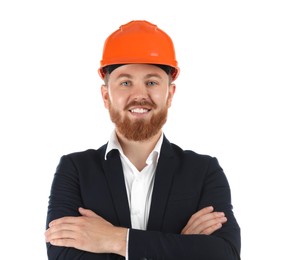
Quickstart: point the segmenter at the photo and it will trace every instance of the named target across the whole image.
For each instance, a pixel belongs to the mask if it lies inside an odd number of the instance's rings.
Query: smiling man
[[[102,87],[103,100],[110,113],[111,119],[116,126],[116,132],[127,139],[133,141],[145,141],[156,135],[156,139],[159,139],[159,134],[167,118],[168,108],[171,104],[172,99],[175,89],[175,85],[170,83],[169,75],[166,74],[164,70],[159,67],[153,65],[139,64],[131,64],[121,66],[114,70],[108,78],[107,84]]]
[[[161,130],[166,122],[169,108],[171,107],[176,88],[175,81],[179,74],[173,42],[169,36],[155,25],[148,22],[138,20],[129,22],[110,35],[105,42],[99,73],[104,82],[101,88],[102,99],[115,128],[107,143],[98,149],[92,149],[63,156],[57,168],[52,185],[47,216],[47,228],[45,234],[49,259],[145,259],[238,260],[240,256],[240,228],[234,216],[229,185],[226,176],[215,157],[201,155],[189,150],[184,150],[169,141]]]

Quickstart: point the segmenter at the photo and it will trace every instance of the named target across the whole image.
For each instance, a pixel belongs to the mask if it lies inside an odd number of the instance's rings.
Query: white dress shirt
[[[116,149],[119,151],[122,164],[126,188],[128,201],[130,212],[132,228],[137,229],[146,230],[149,214],[152,194],[154,183],[155,172],[160,152],[161,147],[163,140],[163,132],[153,150],[148,157],[146,161],[146,165],[143,170],[139,171],[130,161],[124,154],[121,146],[117,138],[115,131],[114,130],[110,137],[105,155],[105,161],[107,156],[107,155],[111,150]]]
[[[155,172],[160,153],[161,148],[163,140],[163,132],[161,135],[153,150],[148,157],[146,161],[146,165],[142,171],[139,171],[130,161],[125,155],[119,142],[116,135],[115,131],[113,131],[110,137],[105,155],[105,160],[107,159],[107,155],[111,150],[116,149],[119,151],[122,165],[128,201],[130,212],[131,221],[131,225],[133,229],[137,229],[146,230],[149,214],[152,194],[154,183]],[[128,260],[128,249],[129,229],[127,235],[127,243],[126,254],[125,259]]]

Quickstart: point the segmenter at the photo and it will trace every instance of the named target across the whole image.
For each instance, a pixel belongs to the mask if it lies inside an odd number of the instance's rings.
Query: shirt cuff
[[[127,232],[126,245],[126,253],[125,260],[129,260],[128,252],[129,238],[129,233],[130,229],[129,228]]]

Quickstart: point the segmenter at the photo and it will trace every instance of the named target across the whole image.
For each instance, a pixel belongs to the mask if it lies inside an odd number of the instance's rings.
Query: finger
[[[91,210],[80,207],[79,206],[79,210],[78,208],[80,214],[83,216],[92,217],[97,217],[98,215],[94,212]]]
[[[51,245],[58,246],[71,247],[75,247],[75,244],[76,240],[67,238],[65,240],[65,238],[63,239],[54,239],[50,241],[49,241]]]
[[[209,227],[201,232],[200,234],[209,235],[210,235],[216,231],[217,230],[221,228],[222,227],[222,223],[218,223],[214,225],[210,227]]]
[[[79,208],[80,215],[82,212],[82,215],[89,217],[98,217],[100,216],[93,211],[89,209],[81,208]]]
[[[49,223],[49,227],[53,227],[52,226],[61,224],[70,223],[68,224],[75,223],[77,218],[77,217],[68,216],[66,217],[59,218],[54,220]]]
[[[213,226],[220,225],[221,223],[221,225],[227,221],[226,217],[220,217],[222,218],[217,218],[208,220],[202,223],[195,228],[193,232],[197,233],[195,234],[200,234],[204,233],[204,231]]]
[[[199,217],[194,221],[193,226],[195,226],[195,227],[205,222],[214,220],[220,218],[225,217],[225,216],[224,212],[214,212],[210,213],[203,215]]]
[[[209,207],[206,207],[198,211],[194,214],[191,217],[187,224],[187,228],[192,225],[193,222],[197,219],[209,213],[213,212],[214,208],[211,206],[207,206]]]
[[[207,214],[213,211],[215,209],[211,206],[207,206],[209,207],[206,207],[200,210],[193,214],[189,220],[186,225],[183,229],[181,233],[185,233],[187,229],[189,229],[193,224],[195,220],[199,218],[203,215]]]
[[[211,222],[208,223],[207,228],[203,229],[200,233],[200,234],[204,234],[209,235],[211,234],[222,227],[225,222],[227,222],[227,218],[225,217],[221,217],[223,218],[219,218],[212,222],[216,224],[211,225]]]
[[[191,215],[193,216],[191,217],[195,219],[201,216],[205,215],[214,211],[214,208],[212,206],[208,206],[208,207],[203,208],[195,213],[196,214]]]
[[[219,223],[221,222],[220,218],[225,218],[224,213],[222,212],[212,212],[204,215],[202,215],[193,220],[190,220],[189,222],[184,228],[181,233],[188,234],[198,234],[203,230],[217,223]]]
[[[186,229],[193,229],[200,224],[200,223],[207,220],[206,217],[212,218],[212,216],[214,208],[211,206],[204,208],[200,210],[194,214],[192,216],[184,228],[183,227],[182,233],[184,233],[188,230]],[[205,220],[204,219],[205,217]]]
[[[46,242],[50,242],[51,240],[60,239],[72,239],[75,237],[75,233],[73,229],[72,231],[71,226],[69,229],[69,226],[63,226],[65,227],[57,228],[58,227],[53,228],[49,228],[45,233],[45,238]]]

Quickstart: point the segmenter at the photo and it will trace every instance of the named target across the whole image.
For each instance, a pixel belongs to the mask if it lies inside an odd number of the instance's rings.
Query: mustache
[[[126,105],[124,109],[127,110],[131,107],[134,106],[146,106],[154,109],[158,106],[152,101],[144,100],[137,101],[136,100],[132,101],[128,104]]]

